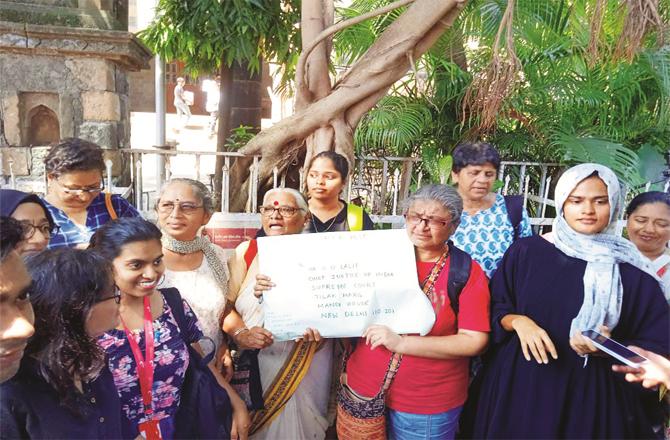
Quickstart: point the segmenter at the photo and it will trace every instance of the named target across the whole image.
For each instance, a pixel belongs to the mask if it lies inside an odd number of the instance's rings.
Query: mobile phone
[[[593,330],[582,331],[582,335],[590,339],[598,349],[631,367],[635,368],[639,368],[641,364],[647,361],[647,359],[635,352],[629,349],[616,341],[601,334]]]

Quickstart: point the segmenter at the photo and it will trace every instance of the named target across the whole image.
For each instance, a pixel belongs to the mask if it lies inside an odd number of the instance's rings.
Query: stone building
[[[46,149],[42,147],[59,138],[80,137],[94,142],[109,150],[108,155],[116,157],[114,174],[120,173],[122,164],[117,149],[129,147],[130,131],[130,111],[128,73],[148,68],[152,53],[128,31],[128,0],[0,0],[0,151],[2,155],[2,174],[8,176],[10,160],[14,175],[35,177],[41,173],[42,158]]]

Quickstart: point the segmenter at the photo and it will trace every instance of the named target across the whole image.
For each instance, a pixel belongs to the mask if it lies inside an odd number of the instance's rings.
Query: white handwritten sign
[[[264,294],[265,327],[274,334],[276,340],[287,340],[301,336],[307,327],[318,329],[323,337],[343,337],[360,336],[370,324],[385,324],[398,333],[428,333],[434,324],[435,316],[431,303],[419,287],[413,247],[404,230],[378,230],[380,231],[341,232],[264,237],[258,239],[259,272],[270,277],[276,286]]]

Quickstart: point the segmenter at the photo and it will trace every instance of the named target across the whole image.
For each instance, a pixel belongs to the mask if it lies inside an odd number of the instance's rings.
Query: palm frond
[[[624,183],[630,187],[637,186],[643,183],[643,179],[640,175],[638,168],[640,161],[639,157],[636,152],[618,143],[605,139],[590,137],[583,137],[575,134],[567,133],[560,133],[553,142],[553,146],[559,149],[563,154],[563,160],[568,163],[583,163],[590,162],[604,165],[612,169]]]

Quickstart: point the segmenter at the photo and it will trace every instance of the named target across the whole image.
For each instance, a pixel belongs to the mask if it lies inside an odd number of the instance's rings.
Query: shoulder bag
[[[356,440],[360,439],[373,440],[386,440],[386,411],[385,396],[399,368],[402,358],[402,354],[393,353],[389,361],[381,389],[374,397],[368,398],[359,395],[347,385],[346,364],[350,355],[345,353],[343,372],[340,379],[341,384],[339,388],[337,398],[338,404],[336,426],[339,440]],[[422,288],[425,294],[431,299],[434,294],[434,286],[440,273],[445,265],[449,252],[445,252],[433,267],[429,275],[422,284]]]
[[[228,394],[220,385],[208,365],[212,361],[215,351],[215,345],[211,339],[205,338],[211,342],[213,348],[204,357],[185,340],[189,353],[189,364],[181,390],[180,406],[176,415],[176,421],[175,439],[230,439],[230,434],[232,427],[232,408]],[[186,318],[184,312],[182,299],[177,289],[173,288],[161,290],[166,301],[170,307],[182,333],[184,334]]]

